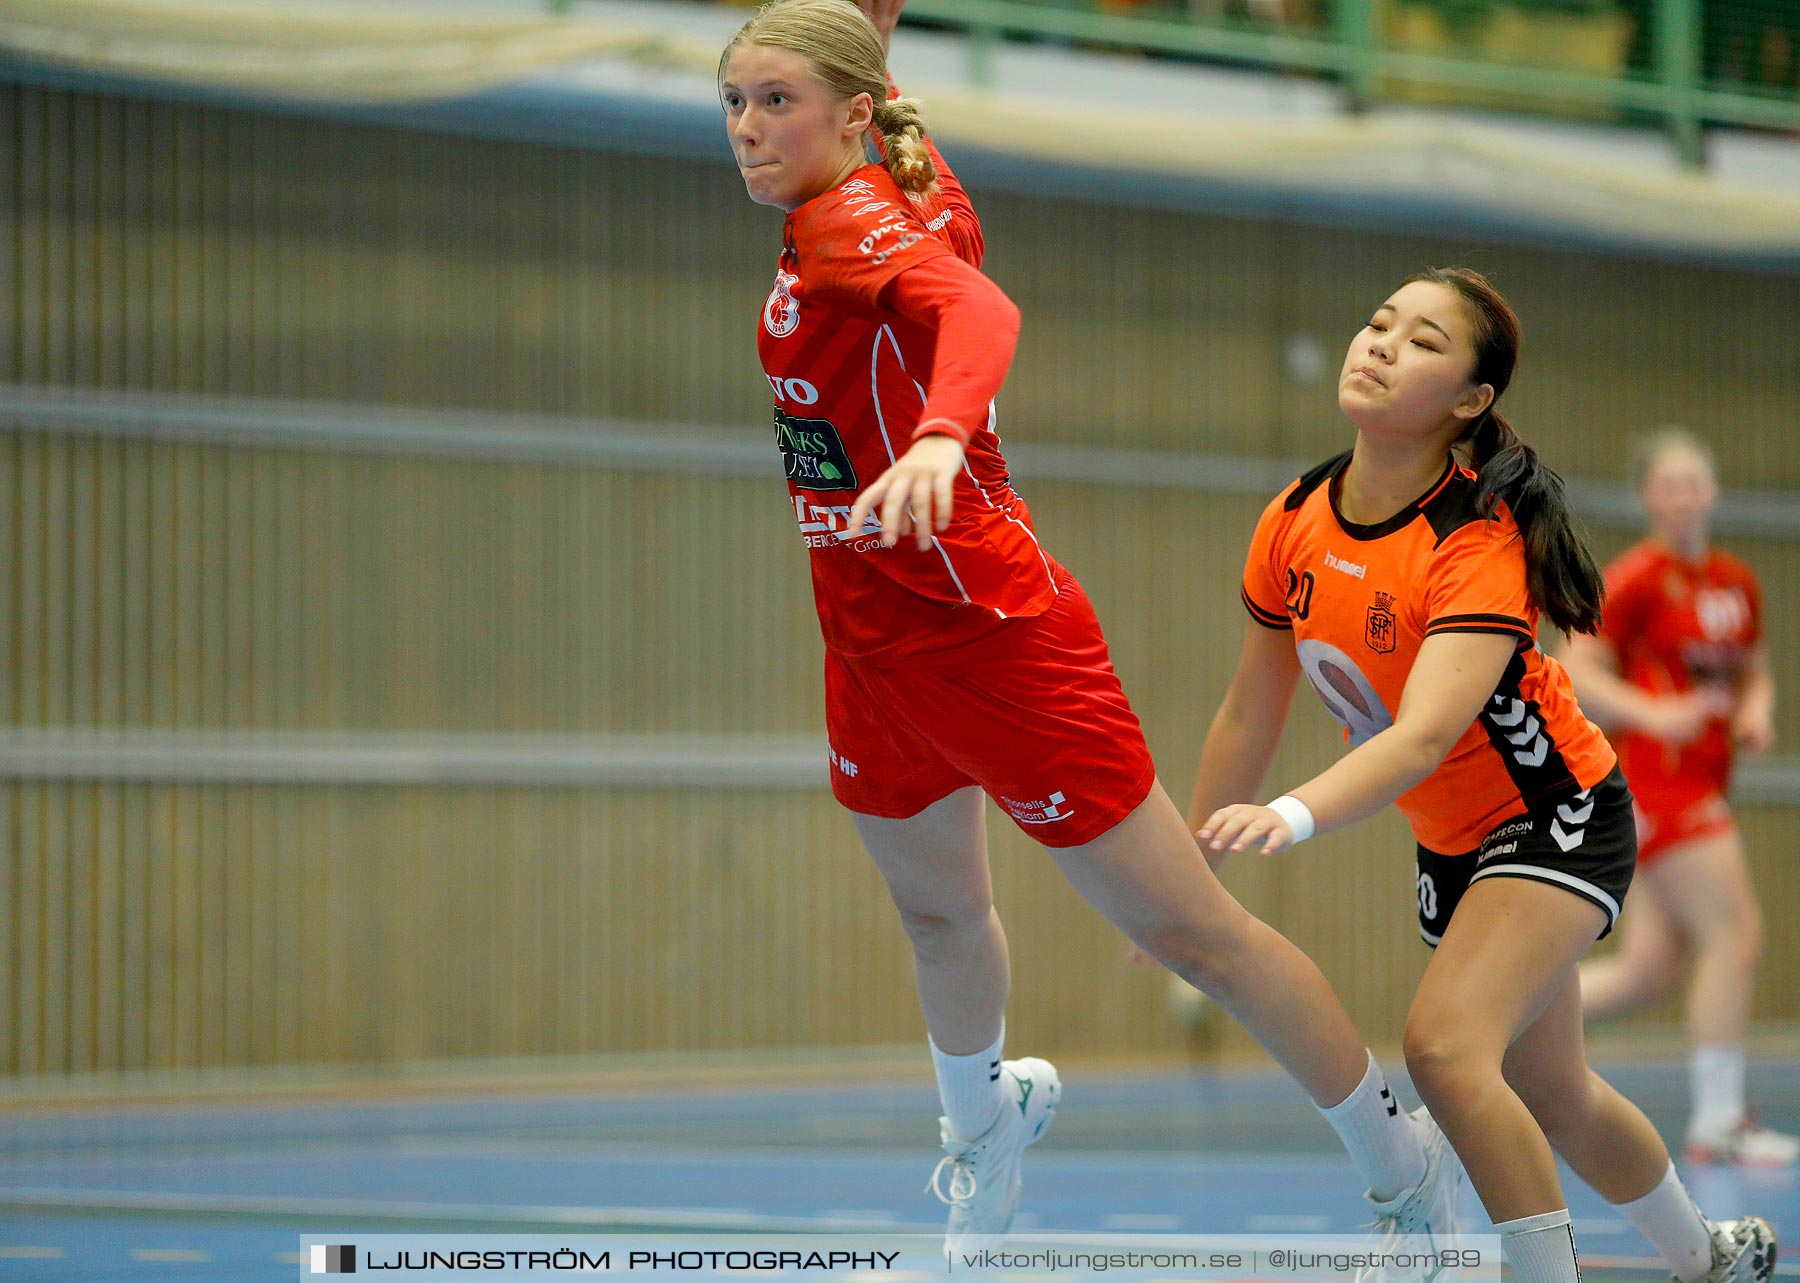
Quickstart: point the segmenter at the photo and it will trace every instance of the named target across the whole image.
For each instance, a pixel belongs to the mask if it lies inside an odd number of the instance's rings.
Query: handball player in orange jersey
[[[1379,304],[1350,345],[1338,385],[1339,406],[1357,429],[1354,447],[1303,475],[1264,509],[1247,556],[1242,592],[1250,616],[1237,673],[1207,736],[1190,816],[1214,855],[1253,848],[1268,856],[1397,804],[1416,836],[1421,933],[1435,949],[1408,1016],[1403,1043],[1411,1076],[1491,1215],[1520,1283],[1577,1283],[1572,1226],[1553,1151],[1647,1235],[1684,1283],[1767,1283],[1776,1264],[1773,1234],[1759,1217],[1712,1224],[1686,1195],[1663,1143],[1644,1115],[1585,1064],[1577,960],[1614,923],[1634,870],[1636,844],[1630,794],[1609,743],[1577,706],[1567,673],[1535,644],[1540,614],[1560,629],[1591,633],[1599,626],[1603,583],[1566,510],[1561,483],[1494,408],[1513,376],[1521,329],[1512,308],[1484,277],[1464,269],[1438,269],[1411,277]],[[1344,727],[1351,750],[1332,767],[1265,806],[1232,802],[1260,790],[1302,673]]]
[[[1695,437],[1677,428],[1647,438],[1638,451],[1637,480],[1652,533],[1608,566],[1606,624],[1596,636],[1575,638],[1565,659],[1583,702],[1612,732],[1637,804],[1639,842],[1637,892],[1618,953],[1582,967],[1583,1004],[1589,1021],[1619,1015],[1661,998],[1680,984],[1686,953],[1694,958],[1688,996],[1691,1096],[1685,1155],[1692,1161],[1787,1166],[1800,1158],[1800,1139],[1755,1124],[1746,1109],[1744,1035],[1753,993],[1763,927],[1726,793],[1736,750],[1763,753],[1772,744],[1775,689],[1766,652],[1759,585],[1746,564],[1709,543],[1709,523],[1718,494],[1710,450]]]
[[[1062,1090],[1054,1067],[1041,1059],[1002,1060],[1003,1010],[1010,982],[1006,942],[992,904],[982,793],[1044,847],[1084,897],[1153,957],[1216,999],[1298,1080],[1345,1142],[1385,1221],[1401,1215],[1448,1226],[1456,1171],[1440,1138],[1402,1113],[1327,983],[1304,953],[1246,911],[1217,883],[1182,816],[1162,789],[1090,604],[1077,583],[1040,544],[1001,454],[993,404],[1012,358],[1021,317],[1006,295],[979,271],[983,236],[970,202],[923,129],[918,103],[899,97],[886,73],[886,47],[904,0],[784,0],[758,11],[723,51],[718,76],[730,143],[751,199],[786,211],[773,287],[759,314],[757,335],[794,517],[807,547],[826,655],[825,694],[832,786],[885,879],[909,937],[944,1110],[935,1190],[949,1205],[949,1243],[1006,1232],[1019,1198],[1021,1154],[1047,1127]]]

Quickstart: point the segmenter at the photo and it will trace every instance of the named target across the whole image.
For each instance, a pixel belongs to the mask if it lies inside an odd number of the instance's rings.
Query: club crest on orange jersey
[[[778,272],[774,286],[765,304],[763,315],[764,326],[773,337],[783,338],[792,334],[799,325],[799,306],[792,293],[792,287],[798,283],[798,276],[785,272]]]
[[[1396,644],[1396,618],[1393,611],[1394,597],[1384,592],[1376,592],[1375,603],[1367,609],[1365,629],[1365,643],[1374,652],[1384,654],[1392,652]]]

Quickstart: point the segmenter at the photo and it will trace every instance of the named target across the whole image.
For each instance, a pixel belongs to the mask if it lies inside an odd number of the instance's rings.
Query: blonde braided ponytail
[[[930,151],[924,143],[925,131],[921,105],[916,99],[902,97],[876,103],[874,126],[882,135],[884,163],[897,184],[903,191],[920,195],[930,192],[937,183],[937,172]]]

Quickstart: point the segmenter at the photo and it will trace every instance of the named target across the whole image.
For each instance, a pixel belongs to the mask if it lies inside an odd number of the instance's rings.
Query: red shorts
[[[1072,576],[1061,571],[1058,597],[1043,615],[1012,620],[967,646],[889,666],[850,661],[826,652],[826,708],[834,796],[853,812],[887,818],[908,818],[960,788],[978,784],[1032,838],[1050,848],[1080,845],[1105,834],[1147,797],[1156,773],[1140,727],[1111,665],[1104,637],[1090,602]]]
[[[1633,786],[1638,834],[1638,864],[1647,865],[1668,851],[1685,844],[1731,831],[1735,822],[1723,792],[1715,789],[1696,790],[1691,787],[1660,785],[1653,781],[1646,787]]]

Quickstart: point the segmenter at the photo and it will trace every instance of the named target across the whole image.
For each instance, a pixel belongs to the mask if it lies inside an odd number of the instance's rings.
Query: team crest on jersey
[[[778,272],[771,292],[766,301],[763,316],[765,328],[774,337],[783,338],[793,334],[799,324],[799,306],[792,293],[792,287],[798,283],[798,276],[785,272]]]
[[[1752,619],[1750,607],[1743,593],[1737,587],[1701,589],[1695,596],[1694,605],[1696,617],[1708,641],[1733,640],[1749,629]]]
[[[1396,648],[1396,618],[1392,608],[1395,600],[1391,594],[1378,591],[1375,595],[1375,603],[1368,608],[1365,627],[1365,644],[1378,654],[1388,654]]]

